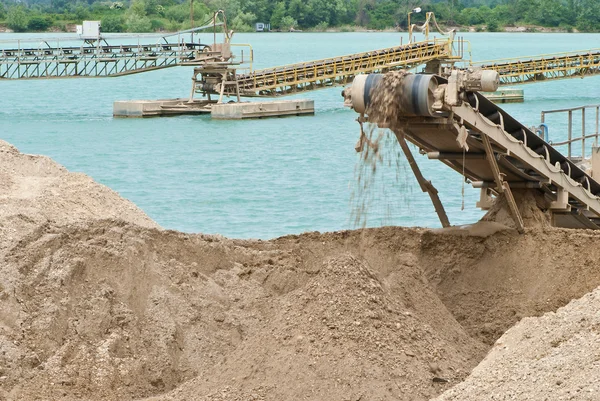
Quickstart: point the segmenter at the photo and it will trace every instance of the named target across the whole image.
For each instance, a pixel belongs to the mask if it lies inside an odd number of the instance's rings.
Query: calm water
[[[179,67],[120,78],[0,82],[0,137],[18,147],[22,152],[48,155],[72,171],[84,172],[134,202],[163,227],[190,232],[218,233],[231,237],[269,238],[286,234],[317,230],[328,231],[351,228],[352,193],[355,188],[355,168],[358,158],[353,148],[359,134],[355,112],[342,108],[341,87],[300,95],[315,100],[316,116],[310,117],[258,120],[238,122],[214,121],[207,116],[133,120],[112,118],[112,104],[114,100],[184,97],[189,93],[192,70]],[[253,44],[257,68],[265,67],[398,45],[402,36],[396,33],[236,34],[234,42]],[[368,227],[386,224],[438,227],[439,223],[427,195],[422,193],[409,172],[396,181],[394,167],[384,173],[367,219]],[[466,34],[472,44],[474,60],[522,56],[600,47],[600,34],[491,34]],[[600,79],[592,77],[525,86],[526,103],[504,106],[507,110],[527,125],[538,125],[541,110],[595,103],[600,92]],[[436,185],[453,225],[476,221],[482,214],[475,208],[478,192],[466,186],[465,210],[461,211],[462,177],[440,163],[419,156],[418,161],[427,177]],[[565,134],[565,121],[551,122],[550,137],[556,140]],[[0,40],[15,37],[3,34]]]

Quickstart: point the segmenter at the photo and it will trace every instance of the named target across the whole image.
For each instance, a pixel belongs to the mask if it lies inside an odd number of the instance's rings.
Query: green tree
[[[577,19],[577,26],[578,30],[594,32],[600,30],[600,4],[595,0],[580,0],[578,7],[579,7],[579,11]]]
[[[152,24],[150,19],[146,15],[146,10],[144,1],[140,0],[134,0],[129,8],[126,13],[126,18],[125,23],[127,31],[136,33],[151,32],[152,30]]]
[[[159,5],[165,8],[174,5],[178,3],[174,0],[157,0],[158,4]]]
[[[157,15],[159,12],[159,10],[164,9],[161,5],[160,9],[159,6],[158,0],[144,0],[144,10],[146,15]]]
[[[357,11],[355,19],[356,24],[362,26],[367,26],[370,20],[369,14],[368,11],[368,7],[367,0],[359,0],[359,2],[357,6]]]
[[[164,31],[165,29],[166,24],[160,19],[150,19],[151,29],[151,31],[155,32],[160,31]]]
[[[189,0],[188,1],[175,5],[166,8],[164,12],[165,18],[171,21],[179,23],[187,23],[189,26],[190,16],[190,4]],[[194,20],[199,24],[203,22],[207,19],[207,16],[210,12],[206,5],[200,1],[196,0],[194,3]]]
[[[457,20],[459,24],[468,25],[475,25],[480,24],[484,22],[484,18],[483,17],[477,8],[470,7],[462,10],[458,16]]]
[[[512,25],[516,24],[519,18],[514,12],[508,5],[501,5],[494,7],[491,11],[490,18],[496,20],[503,25]]]
[[[327,22],[321,22],[314,27],[315,31],[320,32],[325,32],[329,26]]]
[[[447,2],[449,13],[448,22],[451,22],[453,25],[456,21],[457,9],[459,8],[460,4],[459,0],[447,0]]]
[[[130,7],[128,11],[131,15],[136,15],[140,17],[143,17],[147,15],[146,8],[146,3],[142,0],[133,0]]]
[[[210,11],[225,10],[228,20],[233,20],[237,15],[240,11],[241,6],[239,0],[205,0],[208,7]]]
[[[297,27],[298,23],[293,17],[289,16],[284,16],[286,17],[283,17],[279,26],[279,28],[283,31],[289,31],[296,27]]]
[[[286,7],[284,1],[279,1],[281,2],[276,3],[270,20],[271,26],[275,28],[280,27],[283,19],[286,15]]]
[[[128,32],[137,33],[143,33],[152,31],[152,26],[151,21],[148,17],[144,16],[141,17],[135,14],[131,14],[126,18],[126,22],[125,24]]]
[[[307,3],[303,0],[291,0],[288,5],[287,10],[287,14],[293,19],[297,21],[300,25],[304,25],[306,16],[308,9]]]
[[[577,20],[577,4],[576,0],[567,0],[565,16],[565,22],[569,25],[573,26],[576,24]]]
[[[498,32],[500,29],[500,27],[498,22],[495,18],[491,18],[491,19],[487,21],[487,31],[490,32]]]
[[[253,25],[256,21],[256,17],[253,13],[249,12],[245,13],[241,11],[233,20],[231,24],[232,29],[237,32],[250,32],[254,30]]]
[[[385,0],[379,4],[379,6],[374,8],[373,10],[369,12],[370,21],[369,22],[368,27],[375,29],[382,29],[396,26],[397,22],[395,15],[398,9],[396,3],[390,0]]]
[[[165,10],[165,16],[167,19],[181,23],[190,19],[190,8],[189,4],[182,4],[176,5],[169,7]]]
[[[35,15],[29,19],[27,26],[28,30],[35,31],[46,31],[53,24],[52,20],[49,16]]]
[[[51,0],[50,3],[50,9],[55,12],[60,13],[64,13],[66,9],[67,4],[67,0]]]
[[[14,6],[8,9],[6,20],[7,26],[11,29],[16,32],[22,32],[26,31],[28,23],[28,17],[26,13],[25,8],[21,6]]]
[[[88,9],[83,6],[82,4],[78,4],[74,11],[76,20],[79,22],[86,20],[90,17],[90,15]]]
[[[109,33],[116,33],[125,31],[125,26],[123,16],[114,14],[110,14],[106,15],[102,18],[102,31]]]
[[[272,0],[247,0],[240,3],[242,12],[249,12],[253,13],[256,17],[256,22],[269,22],[271,18],[272,11],[273,9]]]
[[[544,9],[544,13],[542,11],[536,21],[542,25],[556,27],[560,25],[562,21],[564,21],[567,10],[562,3],[561,0],[540,0],[540,9]]]
[[[583,31],[600,31],[600,0],[194,0],[194,20],[197,26],[208,20],[212,12],[221,9],[226,11],[229,23],[234,29],[242,31],[251,29],[254,22],[270,22],[274,28],[281,27],[285,17],[286,26],[295,20],[300,27],[337,27],[347,24],[356,24],[377,29],[407,25],[406,13],[418,6],[425,11],[434,11],[439,22],[443,24],[488,25],[492,28],[525,23],[549,26],[576,27]],[[86,19],[100,19],[104,21],[106,31],[141,29],[146,30],[149,22],[151,29],[183,29],[190,26],[190,0],[0,0],[0,20],[8,20],[10,10],[20,5],[20,12],[11,11],[11,24],[17,31],[30,30],[43,30],[45,21],[40,18],[48,16],[54,21],[78,23]],[[423,23],[424,13],[413,15],[414,22]],[[135,23],[133,16],[141,20]]]
[[[344,0],[334,0],[330,3],[329,14],[330,12],[329,20],[325,21],[333,25],[337,25],[350,22],[355,19],[356,7],[356,1]],[[352,13],[352,15],[348,14]]]

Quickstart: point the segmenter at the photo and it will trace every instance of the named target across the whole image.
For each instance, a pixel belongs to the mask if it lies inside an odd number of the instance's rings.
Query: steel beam
[[[559,168],[548,162],[545,157],[537,154],[506,132],[500,127],[475,110],[468,103],[463,103],[462,105],[453,107],[452,110],[458,118],[463,119],[464,123],[469,126],[469,129],[476,131],[487,137],[501,148],[506,149],[510,156],[518,160],[536,173],[539,177],[540,181],[546,182],[566,191],[569,197],[574,199],[583,204],[596,216],[600,216],[600,198],[592,194],[579,183],[572,179]]]
[[[400,145],[419,184],[422,191],[428,193],[432,201],[433,205],[443,227],[449,227],[450,223],[442,203],[439,198],[437,189],[433,185],[432,183],[424,178],[406,142],[403,131],[397,129],[392,129]]]

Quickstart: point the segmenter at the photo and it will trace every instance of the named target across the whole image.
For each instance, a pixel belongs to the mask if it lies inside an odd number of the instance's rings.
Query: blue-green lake
[[[188,116],[153,119],[112,119],[112,105],[115,100],[185,97],[189,94],[192,72],[190,68],[178,67],[164,70],[117,78],[10,81],[0,81],[0,138],[14,144],[21,152],[47,155],[71,170],[85,173],[131,200],[163,227],[188,232],[216,233],[235,238],[266,238],[308,231],[330,231],[353,228],[351,195],[356,187],[355,169],[359,158],[353,149],[359,134],[355,112],[343,107],[340,87],[303,94],[297,97],[315,99],[315,116],[241,121],[216,121],[207,116]],[[387,47],[408,41],[405,33],[259,33],[234,35],[234,42],[253,44],[256,68],[260,68]],[[422,193],[409,170],[397,181],[392,167],[380,178],[386,194],[375,195],[367,217],[367,226],[393,225],[439,227],[439,222],[427,195]],[[470,33],[463,36],[471,42],[473,60],[518,57],[599,47],[600,34]],[[502,106],[528,126],[539,125],[540,111],[599,102],[600,78],[591,77],[520,86],[525,90],[526,103]],[[463,177],[440,163],[417,157],[425,175],[438,188],[453,225],[475,222],[482,214],[475,206],[479,191],[466,186],[465,209],[461,210]],[[556,141],[566,135],[566,120],[550,121],[550,137]],[[0,40],[19,37],[13,34],[0,34]],[[212,36],[207,35],[204,42],[212,41]]]

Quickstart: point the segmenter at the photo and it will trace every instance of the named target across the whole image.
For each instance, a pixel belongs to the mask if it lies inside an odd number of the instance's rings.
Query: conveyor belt
[[[574,78],[582,78],[588,76],[596,75],[600,73],[600,49],[593,49],[573,52],[551,54],[528,57],[513,58],[472,63],[484,69],[494,70],[500,74],[500,85],[509,85],[538,82],[541,81]]]
[[[36,48],[31,47],[31,43],[19,43],[19,47],[0,49],[0,79],[66,78],[81,77],[105,77],[127,75],[186,64],[192,62],[200,51],[207,46],[194,43],[172,43],[166,42],[150,44],[116,45],[117,46],[98,43],[92,44],[82,42],[82,46],[52,46],[45,42]]]
[[[259,70],[247,74],[237,76],[242,96],[266,96],[270,97],[291,94],[328,87],[345,85],[351,82],[355,75],[378,72],[383,72],[395,69],[409,69],[426,63],[433,60],[455,60],[463,58],[461,54],[453,54],[451,40],[435,40],[353,54]]]
[[[400,122],[387,122],[402,142],[403,137],[417,146],[431,158],[439,160],[464,176],[477,188],[482,188],[482,195],[490,191],[498,195],[506,187],[509,193],[511,188],[538,191],[545,198],[555,226],[575,228],[600,228],[600,184],[565,156],[495,104],[476,91],[463,92],[465,101],[459,101],[457,106],[446,97],[442,106],[425,113],[421,112],[423,101],[431,105],[432,87],[420,85],[418,79],[406,79],[405,87],[401,92],[408,111],[402,111]],[[360,96],[355,100],[356,93],[353,87],[352,96],[353,107],[360,109]],[[435,88],[447,84],[444,78],[434,77]],[[461,133],[465,133],[466,152],[457,139]],[[482,196],[481,208],[488,208],[487,199]],[[423,88],[429,88],[429,94],[421,93]],[[489,162],[491,154],[495,162]]]
[[[519,122],[499,107],[478,93],[471,93],[468,95],[469,103],[473,108],[479,103],[479,112],[489,120],[499,125],[502,119],[504,124],[504,131],[518,141],[526,143],[528,148],[551,165],[554,166],[558,163],[562,172],[578,183],[587,185],[586,179],[589,180],[589,192],[596,196],[600,195],[600,185],[574,163],[528,128]],[[525,140],[524,135],[527,137]]]
[[[41,43],[36,48],[25,42],[11,48],[0,48],[0,79],[20,79],[68,77],[106,77],[132,74],[183,65],[197,65],[202,63],[202,50],[207,46],[196,43],[170,42],[163,38],[156,43],[149,44],[113,45],[83,42],[81,46]],[[241,95],[249,97],[256,96],[271,97],[348,84],[358,74],[378,73],[396,69],[409,69],[434,61],[457,61],[462,59],[463,42],[445,39],[421,42],[360,53],[264,69],[238,75]],[[477,62],[471,65],[499,72],[501,85],[510,85],[569,78],[580,78],[600,73],[600,49],[593,49],[574,52]]]
[[[436,121],[411,122],[407,127],[407,139],[421,147],[428,152],[439,152],[441,161],[460,173],[465,175],[470,181],[491,189],[495,188],[494,175],[486,156],[482,136],[486,135],[491,141],[500,171],[507,183],[514,188],[539,188],[534,190],[542,192],[550,202],[556,202],[553,212],[555,216],[555,225],[574,228],[599,228],[596,224],[600,222],[600,185],[587,174],[549,144],[496,105],[477,92],[468,93],[469,102],[454,108],[453,119],[455,123],[462,122],[469,130],[469,155],[477,154],[480,158],[465,158],[464,163],[460,156],[463,152],[456,140],[458,133],[454,125],[445,128]],[[560,191],[567,193],[567,205],[560,205]],[[444,155],[455,155],[443,160]]]

